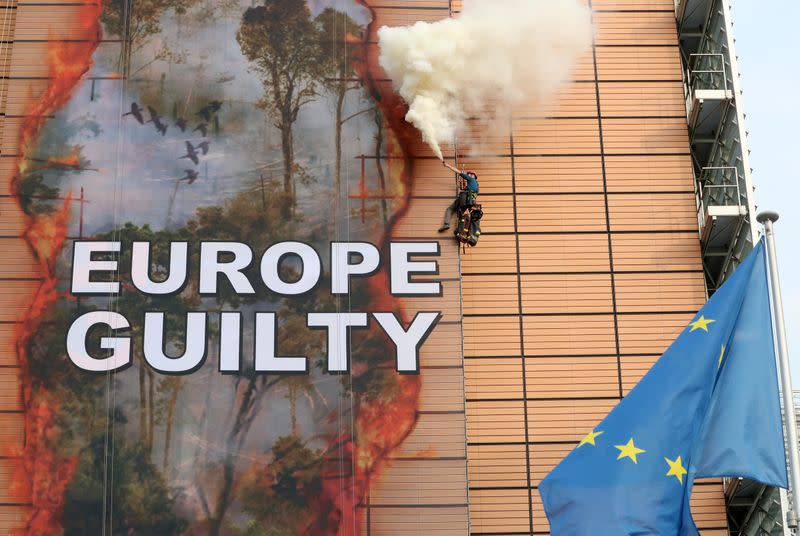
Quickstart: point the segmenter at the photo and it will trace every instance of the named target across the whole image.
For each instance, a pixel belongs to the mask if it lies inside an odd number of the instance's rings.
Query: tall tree
[[[122,61],[124,77],[131,76],[131,59],[134,53],[142,49],[151,37],[161,32],[161,25],[162,17],[169,11],[182,15],[199,0],[108,0],[104,5],[101,17],[106,33],[124,38],[125,44]],[[152,60],[138,69],[137,72],[154,61],[160,59],[169,60],[173,55],[165,43]]]
[[[350,80],[355,71],[353,67],[354,57],[354,45],[350,43],[349,37],[357,35],[362,31],[362,27],[346,14],[329,7],[322,11],[315,20],[318,25],[320,33],[320,44],[328,77],[325,84],[333,93],[335,97],[335,116],[334,120],[335,136],[335,155],[334,212],[338,217],[338,204],[341,193],[342,144],[343,115],[345,99],[347,91],[356,87]]]
[[[290,197],[292,207],[296,201],[294,180],[295,168],[293,127],[303,106],[312,101],[317,94],[318,81],[324,75],[324,65],[318,30],[304,0],[265,0],[263,5],[249,8],[245,11],[237,35],[237,40],[243,53],[254,65],[254,69],[262,76],[265,92],[258,105],[268,113],[281,133],[281,141],[284,168],[283,179],[284,193]],[[282,211],[287,215],[290,207],[286,205]]]

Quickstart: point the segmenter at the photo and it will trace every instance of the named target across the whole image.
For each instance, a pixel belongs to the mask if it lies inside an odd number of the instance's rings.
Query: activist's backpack
[[[477,244],[480,234],[480,223],[483,213],[480,205],[475,204],[469,209],[463,211],[460,215],[458,225],[454,233],[459,242],[466,245],[473,246]]]

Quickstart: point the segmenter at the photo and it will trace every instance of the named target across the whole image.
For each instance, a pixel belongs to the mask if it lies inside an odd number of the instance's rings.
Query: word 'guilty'
[[[307,312],[306,327],[327,330],[327,372],[333,374],[349,373],[349,335],[352,328],[367,328],[371,316],[396,346],[396,370],[401,373],[419,373],[419,349],[435,327],[442,313],[435,311],[418,312],[406,327],[394,312]],[[132,325],[123,314],[113,311],[90,311],[74,319],[67,334],[66,347],[70,360],[81,369],[93,372],[104,372],[124,369],[132,364],[132,342],[125,333]],[[203,365],[208,352],[207,342],[208,312],[196,311],[186,313],[186,332],[182,356],[167,356],[165,334],[165,312],[148,310],[144,315],[142,353],[149,366],[164,374],[190,374]],[[309,244],[288,241],[273,244],[261,255],[259,267],[260,280],[272,292],[285,297],[299,296],[314,290],[322,276],[322,263],[319,255]],[[256,290],[245,271],[253,264],[253,251],[246,243],[217,241],[199,243],[199,280],[196,287],[201,297],[217,296],[220,280],[224,277],[236,293],[243,296],[256,294]],[[112,257],[121,253],[122,243],[113,241],[75,241],[70,292],[76,296],[112,296],[120,293],[122,284],[113,277],[119,270],[119,261]],[[412,260],[412,256],[439,256],[438,242],[394,242],[389,245],[389,290],[393,296],[439,296],[442,292],[440,281],[413,281],[413,275],[438,275],[436,260]],[[130,284],[142,294],[162,296],[178,293],[187,287],[190,254],[188,242],[171,242],[168,276],[155,282],[151,276],[151,245],[147,242],[132,242],[131,249]],[[378,248],[365,242],[333,242],[330,246],[330,290],[335,295],[349,294],[351,277],[366,277],[378,273],[382,260]],[[281,327],[275,312],[255,312],[253,368],[258,373],[309,373],[308,358],[304,356],[278,356],[276,333]],[[238,311],[219,312],[219,371],[231,373],[240,371],[242,359],[242,313]],[[98,327],[113,331],[113,336],[100,336],[99,347],[105,351],[103,356],[91,355],[87,347],[89,332]],[[300,261],[298,274],[291,282],[282,277],[281,268],[290,257]]]

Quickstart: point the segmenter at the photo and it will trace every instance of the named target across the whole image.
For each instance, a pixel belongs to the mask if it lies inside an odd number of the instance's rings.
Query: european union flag
[[[538,486],[554,536],[695,535],[699,534],[690,513],[689,500],[695,478],[742,475],[772,486],[788,488],[763,240],[693,319],[640,382],[623,399]]]

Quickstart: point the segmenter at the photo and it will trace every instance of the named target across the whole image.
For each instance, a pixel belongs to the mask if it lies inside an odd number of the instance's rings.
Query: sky
[[[780,219],[775,226],[775,232],[786,326],[789,344],[794,390],[800,389],[800,276],[798,269],[800,261],[800,161],[798,155],[800,144],[796,136],[800,127],[800,104],[794,98],[796,89],[800,84],[800,41],[797,36],[797,25],[800,18],[800,3],[795,0],[773,0],[767,3],[754,0],[732,0],[733,31],[741,76],[746,130],[750,133],[748,138],[757,211],[774,210],[780,214]]]

